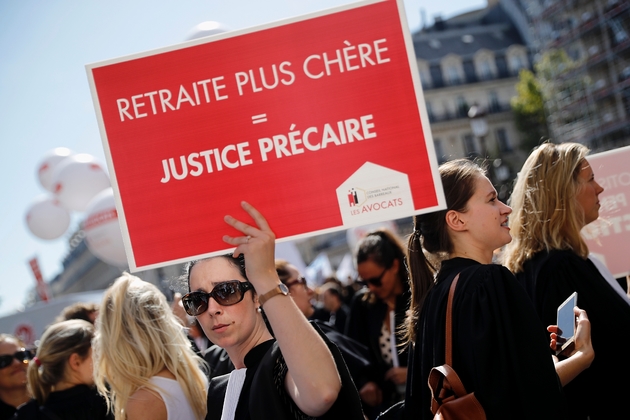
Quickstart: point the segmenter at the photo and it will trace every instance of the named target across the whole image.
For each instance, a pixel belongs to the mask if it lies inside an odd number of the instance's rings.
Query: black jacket
[[[240,420],[248,419],[257,420],[292,420],[296,418],[297,407],[283,390],[278,391],[278,386],[283,387],[286,368],[280,349],[275,340],[270,340],[253,348],[245,357],[245,364],[247,368],[247,373],[235,414],[235,419]],[[337,346],[331,342],[315,324],[314,326],[330,349],[336,363],[342,382],[342,387],[337,399],[328,412],[319,418],[329,420],[364,420],[359,395]],[[220,420],[229,376],[229,374],[211,378],[208,394],[208,413],[205,420]]]
[[[422,308],[416,332],[416,342],[410,362],[405,407],[407,419],[434,419],[430,409],[431,394],[427,382],[431,368],[445,363],[445,318],[448,294],[453,278],[460,272],[452,309],[453,367],[468,392],[473,392],[485,410],[488,419],[545,419],[556,420],[564,418],[564,399],[549,349],[549,337],[539,320],[530,299],[509,270],[499,265],[483,265],[469,259],[455,258],[443,262],[435,285],[428,295]]]
[[[99,395],[95,388],[84,385],[78,385],[69,389],[50,393],[50,394],[43,407],[39,406],[36,400],[32,400],[21,406],[15,413],[13,420],[114,420],[113,413],[107,413],[107,408],[106,403],[103,397]]]
[[[537,312],[544,326],[556,323],[557,308],[572,292],[577,291],[577,306],[586,311],[591,325],[591,338],[596,357],[590,367],[582,372],[572,381],[564,387],[571,418],[584,419],[589,416],[591,420],[617,418],[615,413],[627,412],[626,399],[630,391],[630,365],[625,354],[628,347],[630,330],[630,306],[612,287],[602,276],[594,264],[588,259],[583,259],[572,251],[564,250],[554,250],[550,252],[540,252],[524,264],[524,272],[517,274],[517,278],[523,284],[533,301]]]

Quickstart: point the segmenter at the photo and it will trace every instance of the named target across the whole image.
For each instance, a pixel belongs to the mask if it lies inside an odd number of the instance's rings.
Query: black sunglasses
[[[302,285],[306,287],[307,282],[305,278],[306,277],[301,276],[296,279],[292,281],[284,283],[288,287],[298,284]]]
[[[12,364],[14,359],[18,360],[20,362],[25,363],[33,358],[33,355],[31,351],[23,348],[12,355],[4,355],[0,356],[0,369],[4,369]]]
[[[378,287],[382,286],[382,279],[384,275],[388,270],[387,267],[379,276],[367,279],[359,279],[359,281],[364,283],[366,284],[370,284],[376,287]]]
[[[245,292],[254,289],[253,285],[248,282],[241,282],[237,280],[230,280],[216,285],[211,292],[196,291],[188,293],[182,297],[182,303],[187,314],[191,316],[197,316],[203,313],[207,310],[210,297],[214,298],[217,303],[223,306],[228,306],[236,304],[243,300]]]

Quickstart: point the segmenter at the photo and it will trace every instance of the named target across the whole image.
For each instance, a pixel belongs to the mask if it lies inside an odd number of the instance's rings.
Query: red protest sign
[[[264,214],[280,241],[412,215],[445,207],[410,36],[404,18],[401,0],[372,0],[252,29],[228,33],[167,48],[87,66],[131,270],[144,269],[228,251],[221,237],[230,231],[223,221],[224,214],[245,217],[237,213],[241,199],[250,202]]]
[[[599,219],[586,226],[582,232],[591,253],[595,254],[607,267],[616,278],[623,277],[630,273],[630,262],[627,251],[630,240],[630,170],[628,166],[630,159],[630,146],[591,155],[587,158],[594,172],[595,179],[604,189],[599,198],[600,202]]]

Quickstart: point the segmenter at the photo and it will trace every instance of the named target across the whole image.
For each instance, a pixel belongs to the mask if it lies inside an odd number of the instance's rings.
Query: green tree
[[[528,152],[545,140],[549,137],[549,133],[546,120],[544,106],[544,101],[541,89],[540,83],[532,72],[526,69],[522,69],[519,73],[519,81],[516,86],[517,95],[511,99],[511,107],[514,114],[516,128],[521,132],[523,140],[520,147],[524,150]]]

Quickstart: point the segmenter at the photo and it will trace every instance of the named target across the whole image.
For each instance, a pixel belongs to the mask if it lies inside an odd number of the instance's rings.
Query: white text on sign
[[[338,146],[377,137],[372,115],[364,115],[357,119],[353,118],[343,120],[333,124],[325,123],[321,130],[317,127],[308,127],[303,133],[292,124],[288,135],[280,134],[267,138],[262,138],[258,140],[259,149],[262,161],[268,161],[270,154],[278,159],[304,153],[306,149],[313,152],[332,146]],[[226,169],[232,169],[253,164],[253,160],[248,158],[251,154],[249,142],[243,142],[235,145],[228,145],[220,149],[216,148],[179,156],[179,164],[176,162],[177,158],[162,159],[162,164],[164,175],[160,182],[167,183],[172,179],[183,180],[190,176],[197,177],[203,174]]]

